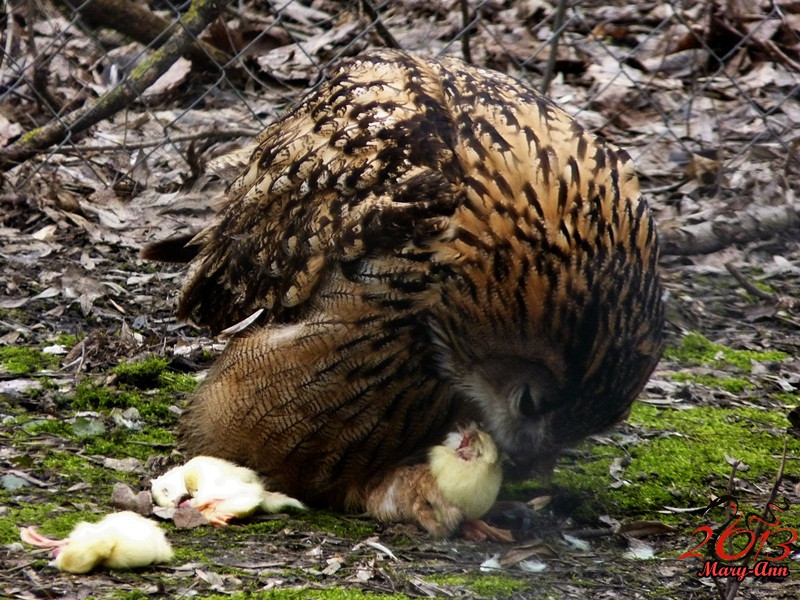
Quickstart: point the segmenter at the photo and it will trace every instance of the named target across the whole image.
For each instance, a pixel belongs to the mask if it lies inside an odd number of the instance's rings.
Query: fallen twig
[[[241,129],[233,128],[222,130],[207,130],[193,134],[188,134],[177,136],[172,136],[166,139],[161,138],[136,142],[122,142],[118,144],[92,145],[83,145],[58,148],[55,152],[67,154],[75,153],[82,154],[92,152],[128,151],[160,146],[170,143],[174,144],[195,141],[216,141],[232,139],[240,137],[256,137],[260,131],[249,129]]]
[[[782,482],[786,463],[787,444],[785,439],[784,442],[783,451],[776,479],[768,499],[761,514],[761,517],[753,533],[753,539],[758,540],[763,532],[764,524],[770,513],[770,506],[774,504],[779,489]],[[734,576],[730,576],[725,587],[725,595],[721,595],[722,600],[734,600],[738,592],[741,582],[739,578]],[[755,543],[741,560],[740,565],[747,565],[755,549]],[[717,584],[718,589],[721,587]],[[735,465],[733,471],[735,473]],[[732,538],[728,541],[732,542]]]
[[[735,218],[723,218],[675,228],[664,228],[659,231],[661,256],[687,256],[713,253],[736,243],[745,243],[789,231],[800,226],[800,203],[790,200],[785,204],[778,206],[764,206],[750,209],[746,212],[740,212]]]
[[[32,157],[50,146],[67,140],[102,120],[108,118],[129,104],[138,97],[164,73],[217,15],[226,3],[222,0],[193,0],[191,8],[178,23],[173,33],[163,47],[139,63],[128,78],[95,101],[82,108],[49,123],[43,127],[29,132],[7,147],[0,149],[0,171],[4,171]]]
[[[729,262],[724,264],[728,271],[745,290],[749,294],[762,300],[777,302],[778,298],[773,294],[767,292],[760,289],[747,279],[741,271],[731,263]]]
[[[558,47],[563,27],[566,10],[567,0],[559,0],[553,28],[553,36],[550,43],[550,50],[544,73],[542,78],[541,91],[543,94],[547,94],[551,82],[554,76],[555,65]]]
[[[125,0],[58,0],[73,13],[78,13],[89,25],[106,27],[117,31],[144,45],[154,49],[161,45],[158,41],[163,41],[165,32],[169,29],[171,22],[149,10],[145,5]],[[186,47],[184,53],[187,58],[206,69],[221,69],[229,61],[229,57],[224,51],[200,40],[195,41]]]
[[[399,49],[400,45],[384,25],[377,11],[370,0],[361,0],[361,4],[364,10],[372,21],[376,31],[383,41],[386,46],[390,48]]]
[[[472,19],[470,13],[468,0],[460,0],[460,4],[462,17],[462,30],[460,34],[462,53],[464,61],[471,64],[472,60],[470,44],[470,36],[473,26]]]

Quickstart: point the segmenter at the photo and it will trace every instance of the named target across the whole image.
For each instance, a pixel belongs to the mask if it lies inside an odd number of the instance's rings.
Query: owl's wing
[[[334,263],[344,264],[373,257],[394,256],[424,259],[430,242],[446,233],[449,217],[460,203],[460,168],[454,156],[451,120],[442,100],[440,78],[424,71],[437,67],[409,57],[387,61],[379,51],[344,64],[330,81],[306,97],[295,109],[262,132],[248,168],[232,186],[216,221],[193,238],[188,245],[188,256],[196,252],[179,302],[178,315],[219,331],[264,308],[269,320],[285,320],[311,297],[319,281]]]

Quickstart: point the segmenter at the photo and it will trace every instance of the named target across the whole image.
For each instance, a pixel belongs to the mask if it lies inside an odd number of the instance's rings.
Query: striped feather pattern
[[[559,450],[622,419],[649,376],[662,352],[663,307],[657,273],[657,234],[628,155],[586,131],[550,101],[507,76],[447,58],[436,61],[384,49],[344,62],[329,80],[261,134],[248,166],[220,204],[220,216],[179,251],[167,244],[146,254],[167,260],[169,251],[193,256],[177,312],[217,332],[265,308],[257,323],[233,340],[192,400],[181,422],[181,442],[190,453],[218,455],[262,471],[276,488],[306,502],[361,509],[409,463],[426,460],[424,449],[437,442],[461,420],[477,419],[510,458],[508,474],[520,477],[551,463]]]

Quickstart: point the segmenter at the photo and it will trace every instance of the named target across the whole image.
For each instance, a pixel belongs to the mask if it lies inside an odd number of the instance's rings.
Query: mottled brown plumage
[[[179,304],[178,315],[219,331],[265,308],[257,323],[232,341],[192,400],[180,426],[180,440],[188,453],[216,455],[261,471],[274,488],[311,503],[363,510],[372,489],[403,478],[408,461],[425,461],[425,449],[441,441],[459,420],[476,419],[510,458],[509,475],[519,477],[551,463],[560,450],[623,419],[661,354],[663,309],[656,271],[656,232],[628,155],[596,138],[545,98],[511,78],[452,59],[429,60],[394,51],[374,51],[342,64],[332,77],[261,134],[249,166],[232,187],[217,219],[180,252],[195,254]],[[153,246],[146,254],[164,260],[176,245]]]

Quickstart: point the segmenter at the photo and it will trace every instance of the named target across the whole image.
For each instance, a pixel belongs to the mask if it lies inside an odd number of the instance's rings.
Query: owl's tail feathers
[[[195,237],[196,233],[190,233],[164,239],[147,245],[140,252],[140,257],[144,259],[163,262],[184,263],[189,263],[195,258],[201,248],[201,245],[191,243]]]

